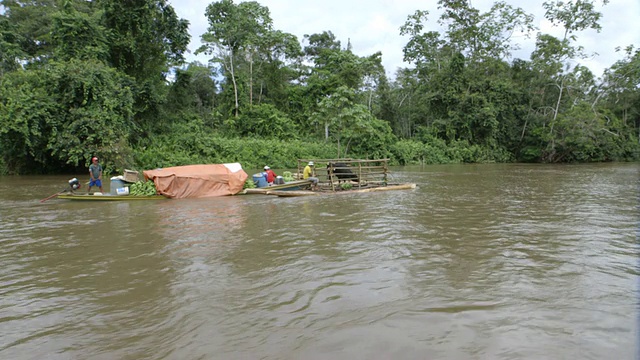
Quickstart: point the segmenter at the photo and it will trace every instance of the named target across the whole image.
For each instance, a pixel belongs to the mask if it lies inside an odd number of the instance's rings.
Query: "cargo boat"
[[[56,197],[59,199],[69,200],[92,201],[127,201],[150,200],[165,200],[170,198],[160,195],[141,196],[131,195],[119,195],[105,194],[97,195],[100,193],[89,194],[85,194],[67,193],[65,194],[60,194]]]

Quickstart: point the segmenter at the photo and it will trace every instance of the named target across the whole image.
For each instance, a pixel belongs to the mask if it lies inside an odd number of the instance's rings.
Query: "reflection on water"
[[[395,174],[395,181],[415,181],[420,187],[412,191],[294,198],[240,196],[209,199],[119,203],[86,203],[57,200],[41,204],[36,200],[56,191],[53,179],[0,177],[0,359],[228,359],[233,358],[294,359],[412,359],[419,358],[538,359],[542,358],[631,359],[635,351],[636,325],[637,246],[639,166],[632,163],[570,166],[499,165],[405,168]]]

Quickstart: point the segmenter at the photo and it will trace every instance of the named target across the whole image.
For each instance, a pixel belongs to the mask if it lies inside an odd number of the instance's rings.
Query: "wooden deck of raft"
[[[298,181],[287,182],[289,183],[278,185],[272,185],[267,187],[246,189],[242,192],[245,194],[265,194],[270,191],[276,191],[285,189],[290,188],[298,188],[303,187],[301,188],[307,187],[311,185],[311,180],[296,180]],[[289,191],[295,191],[294,189]]]
[[[289,191],[276,190],[266,191],[262,194],[269,195],[274,195],[280,197],[288,197],[311,196],[331,195],[344,194],[361,193],[376,192],[398,190],[402,190],[415,189],[417,184],[409,183],[411,184],[404,184],[392,185],[377,187],[361,189],[338,191],[337,192],[331,191],[297,191],[293,190]]]
[[[297,173],[293,174],[294,178],[302,178],[303,169],[309,161],[313,161],[315,165],[315,177],[319,179],[318,190],[314,191],[295,189],[298,187],[303,189],[311,187],[311,182],[307,180],[301,180],[290,182],[286,184],[244,190],[243,194],[255,194],[272,195],[282,197],[315,196],[333,194],[349,194],[412,189],[416,188],[416,184],[409,183],[405,184],[391,184],[388,180],[389,174],[388,159],[367,160],[344,158],[337,159],[298,159]],[[345,184],[349,184],[349,188],[344,188]]]

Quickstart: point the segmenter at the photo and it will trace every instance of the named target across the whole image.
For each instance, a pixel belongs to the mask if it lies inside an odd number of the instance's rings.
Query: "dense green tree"
[[[61,162],[74,165],[88,164],[91,154],[99,154],[114,161],[118,158],[118,153],[125,151],[128,146],[127,139],[132,129],[133,107],[133,97],[127,77],[98,62],[90,61],[72,60],[59,65],[54,64],[48,69],[47,76],[56,95],[55,100],[62,110],[56,114],[56,120],[48,146],[53,156]]]
[[[329,135],[327,121],[308,123],[310,119],[317,113],[320,103],[343,87],[354,92],[353,101],[358,104],[364,105],[370,113],[373,109],[375,89],[380,78],[385,75],[381,62],[381,53],[375,53],[369,56],[357,56],[350,50],[350,44],[345,48],[341,48],[340,43],[329,30],[319,34],[305,35],[305,41],[309,43],[304,48],[305,57],[308,63],[313,63],[313,66],[300,66],[301,75],[298,86],[291,91],[290,102],[297,113],[294,117],[303,128],[312,129],[311,134],[315,136],[323,136],[326,140]]]
[[[438,14],[418,10],[409,16],[399,32],[409,39],[403,51],[410,68],[394,69],[394,76],[388,78],[379,52],[364,56],[354,53],[349,39],[343,43],[329,30],[298,38],[275,28],[268,8],[254,1],[219,0],[207,6],[208,30],[202,37],[204,45],[198,50],[211,56],[210,64],[181,65],[189,38],[187,21],[180,19],[166,0],[28,0],[0,0],[4,12],[0,16],[0,172],[43,172],[84,167],[92,154],[100,154],[111,167],[120,168],[136,160],[140,166],[165,166],[198,162],[242,161],[247,164],[268,163],[290,165],[296,157],[389,157],[401,164],[489,161],[532,161],[559,162],[640,159],[640,53],[634,45],[620,50],[625,57],[616,63],[599,79],[580,62],[589,53],[575,42],[583,30],[600,30],[599,4],[606,5],[608,0],[544,1],[545,20],[562,29],[560,36],[538,32],[530,60],[511,59],[511,54],[519,45],[512,36],[533,34],[533,17],[503,1],[495,2],[487,11],[479,11],[467,0],[438,0]]]
[[[335,35],[330,31],[323,31],[325,32],[309,35],[305,35],[304,38],[308,45],[304,47],[304,54],[312,61],[319,61],[316,59],[321,59],[327,57],[331,53],[342,50],[340,41],[336,39]]]
[[[316,39],[312,44],[304,48],[305,54],[314,62],[314,67],[309,69],[309,75],[305,81],[318,98],[334,92],[341,86],[345,86],[358,91],[364,84],[366,77],[371,75],[377,78],[380,74],[384,74],[381,64],[381,53],[376,53],[367,57],[360,57],[354,54],[348,46],[345,50],[340,48],[340,44],[329,31],[322,34],[315,34],[307,37],[307,39]]]
[[[212,115],[215,111],[217,95],[217,84],[214,78],[216,70],[211,67],[194,62],[184,69],[176,69],[173,82],[171,84],[166,105],[167,110],[171,113],[177,114],[185,112],[192,112],[214,128],[216,126],[213,122]]]
[[[470,59],[472,64],[483,59],[501,59],[509,56],[511,51],[518,47],[508,39],[516,30],[527,34],[533,30],[533,16],[525,13],[522,9],[513,7],[501,1],[495,2],[488,12],[483,13],[472,7],[469,1],[463,0],[438,0],[439,8],[443,10],[439,20],[440,25],[446,28],[444,35],[450,48],[453,53],[461,53],[466,57]]]
[[[485,14],[471,7],[468,1],[442,0],[437,3],[442,11],[438,24],[444,27],[444,32],[423,31],[429,15],[427,11],[417,11],[409,17],[400,30],[402,35],[409,35],[410,39],[404,49],[405,61],[413,62],[416,66],[414,72],[406,74],[403,81],[414,91],[403,91],[414,100],[410,104],[416,108],[411,126],[422,126],[427,128],[429,133],[450,142],[463,140],[469,143],[493,147],[501,146],[500,137],[507,124],[518,114],[518,104],[508,100],[513,97],[511,80],[508,76],[509,65],[504,60],[517,45],[510,43],[509,35],[516,31],[527,33],[532,29],[532,16],[524,13],[521,9],[512,7],[502,2],[498,2]],[[405,129],[404,134],[410,134],[412,129]],[[414,81],[408,81],[408,77],[415,77]],[[496,100],[507,100],[501,103]],[[398,123],[408,123],[404,120]]]
[[[67,62],[51,62],[41,69],[20,70],[7,74],[0,82],[0,150],[5,162],[15,171],[38,171],[30,167],[47,168],[87,165],[91,156],[97,154],[117,162],[122,159],[119,154],[128,151],[127,137],[131,130],[132,105],[133,99],[124,76],[96,60],[86,61],[73,59]]]
[[[389,121],[396,135],[405,138],[412,138],[419,123],[428,123],[429,120],[422,115],[427,112],[428,103],[423,101],[424,87],[424,83],[419,81],[414,69],[401,69],[396,72],[395,81],[391,84],[390,103],[389,105],[393,111],[393,119],[384,119]]]
[[[621,124],[633,132],[620,133],[622,137],[627,133],[631,133],[635,144],[640,142],[640,49],[628,45],[625,49],[617,49],[625,54],[625,58],[617,62],[605,73],[603,90],[604,100],[606,108],[613,112],[623,122]]]
[[[20,46],[21,39],[21,35],[18,31],[14,23],[6,16],[0,14],[0,78],[7,72],[15,70],[19,68],[19,59],[23,59],[26,55],[22,50]]]
[[[70,59],[95,60],[106,62],[109,49],[107,41],[106,30],[101,21],[103,14],[100,10],[90,14],[86,14],[78,11],[72,6],[71,2],[67,2],[61,10],[52,15],[51,36],[51,42],[54,47],[53,53],[56,60],[61,60],[65,61]]]
[[[6,74],[0,81],[0,148],[4,162],[10,171],[15,172],[28,171],[30,167],[47,162],[50,154],[48,150],[48,142],[55,116],[59,106],[55,103],[55,99],[51,98],[47,90],[47,82],[41,71],[36,70],[26,71],[21,70]]]
[[[109,64],[121,71],[135,80],[131,87],[135,97],[136,139],[154,132],[155,126],[162,126],[158,121],[158,111],[166,96],[166,77],[170,67],[181,64],[190,39],[187,20],[180,19],[171,5],[165,0],[132,0],[128,1],[110,0],[97,0],[94,5],[104,12],[103,21],[107,30],[109,47]]]
[[[255,54],[256,62],[258,65],[254,71],[251,70],[253,81],[256,85],[250,87],[251,91],[250,104],[266,102],[273,104],[279,109],[284,110],[288,110],[289,106],[288,91],[293,81],[298,79],[298,73],[295,68],[299,65],[302,54],[302,50],[297,38],[294,35],[277,30],[274,30],[267,33],[261,43],[261,51]]]
[[[332,94],[324,98],[320,103],[317,110],[312,116],[312,121],[324,126],[328,137],[336,141],[337,147],[337,157],[346,156],[353,147],[358,148],[360,154],[372,155],[374,153],[380,155],[382,149],[391,144],[393,137],[389,124],[374,117],[364,104],[354,103],[355,91],[345,86],[341,86]]]
[[[245,110],[238,119],[234,118],[229,119],[228,125],[233,125],[234,135],[245,137],[257,137],[269,139],[288,139],[292,140],[298,137],[297,127],[287,115],[269,104],[252,105]]]
[[[18,39],[22,55],[21,60],[28,62],[34,62],[46,59],[52,54],[51,33],[52,16],[58,11],[56,4],[58,0],[33,0],[27,1],[5,0],[1,0],[0,3],[5,9],[5,15],[16,30],[19,35]]]
[[[542,113],[543,124],[537,125],[548,130],[537,129],[536,133],[543,142],[548,144],[541,154],[543,160],[552,162],[560,161],[567,156],[557,150],[557,142],[563,142],[563,136],[569,136],[567,131],[556,133],[556,126],[560,115],[565,105],[569,111],[572,104],[585,99],[581,96],[585,93],[574,90],[572,98],[567,93],[569,88],[582,86],[578,83],[586,77],[577,75],[583,70],[579,68],[571,68],[568,63],[570,60],[584,58],[585,54],[582,47],[575,45],[578,32],[588,29],[600,30],[599,20],[601,16],[601,12],[595,11],[594,0],[572,0],[565,2],[548,1],[543,3],[545,10],[545,19],[563,28],[563,38],[559,39],[547,34],[538,34],[535,49],[531,56],[534,69],[538,70],[543,76],[537,90],[541,95],[541,101],[538,110]],[[549,81],[553,87],[548,89]],[[609,1],[603,1],[604,5]],[[593,79],[587,79],[590,83]]]
[[[161,75],[167,72],[170,66],[181,64],[184,59],[184,55],[191,36],[187,33],[189,22],[178,17],[173,7],[164,0],[134,0],[128,1],[106,0],[98,0],[97,3],[104,14],[105,27],[109,30],[110,62],[113,66],[140,82],[162,80]]]
[[[239,88],[237,76],[239,58],[244,55],[249,58],[250,67],[249,76],[249,93],[252,93],[253,79],[252,67],[254,54],[262,45],[262,41],[272,29],[272,22],[268,8],[262,6],[254,1],[240,3],[236,5],[232,0],[222,0],[210,4],[207,8],[206,13],[209,23],[208,31],[201,38],[204,44],[197,52],[213,56],[211,61],[222,65],[232,84],[233,90],[234,105],[233,110],[236,118],[239,114],[240,103],[239,96]]]

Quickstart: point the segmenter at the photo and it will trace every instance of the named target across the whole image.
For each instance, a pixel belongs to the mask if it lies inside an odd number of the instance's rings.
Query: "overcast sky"
[[[402,59],[402,49],[409,39],[399,35],[399,29],[404,23],[408,15],[412,14],[417,10],[428,10],[430,14],[426,30],[438,30],[436,21],[440,14],[436,0],[302,0],[257,0],[261,4],[269,8],[275,29],[294,34],[301,41],[305,34],[312,34],[330,30],[345,47],[350,39],[353,52],[360,56],[370,55],[378,51],[382,52],[383,65],[391,77],[399,67],[410,67]],[[614,51],[616,47],[625,47],[632,44],[636,47],[640,47],[640,0],[612,0],[607,6],[601,6],[599,2],[597,7],[604,14],[600,22],[603,30],[599,33],[590,30],[578,34],[578,43],[583,46],[587,52],[599,54],[581,62],[598,76],[622,56]],[[197,0],[170,0],[180,17],[189,20],[191,39],[190,50],[194,51],[200,44],[200,37],[207,29],[208,23],[204,14],[206,6],[213,1]],[[507,0],[513,7],[520,7],[535,16],[535,25],[543,32],[562,38],[562,31],[551,26],[543,17],[542,0]],[[527,59],[534,46],[535,35],[529,40],[523,37],[512,39],[523,48],[512,56]],[[472,6],[485,13],[495,1],[486,0],[471,0]],[[206,62],[208,57],[188,54],[186,60]]]

